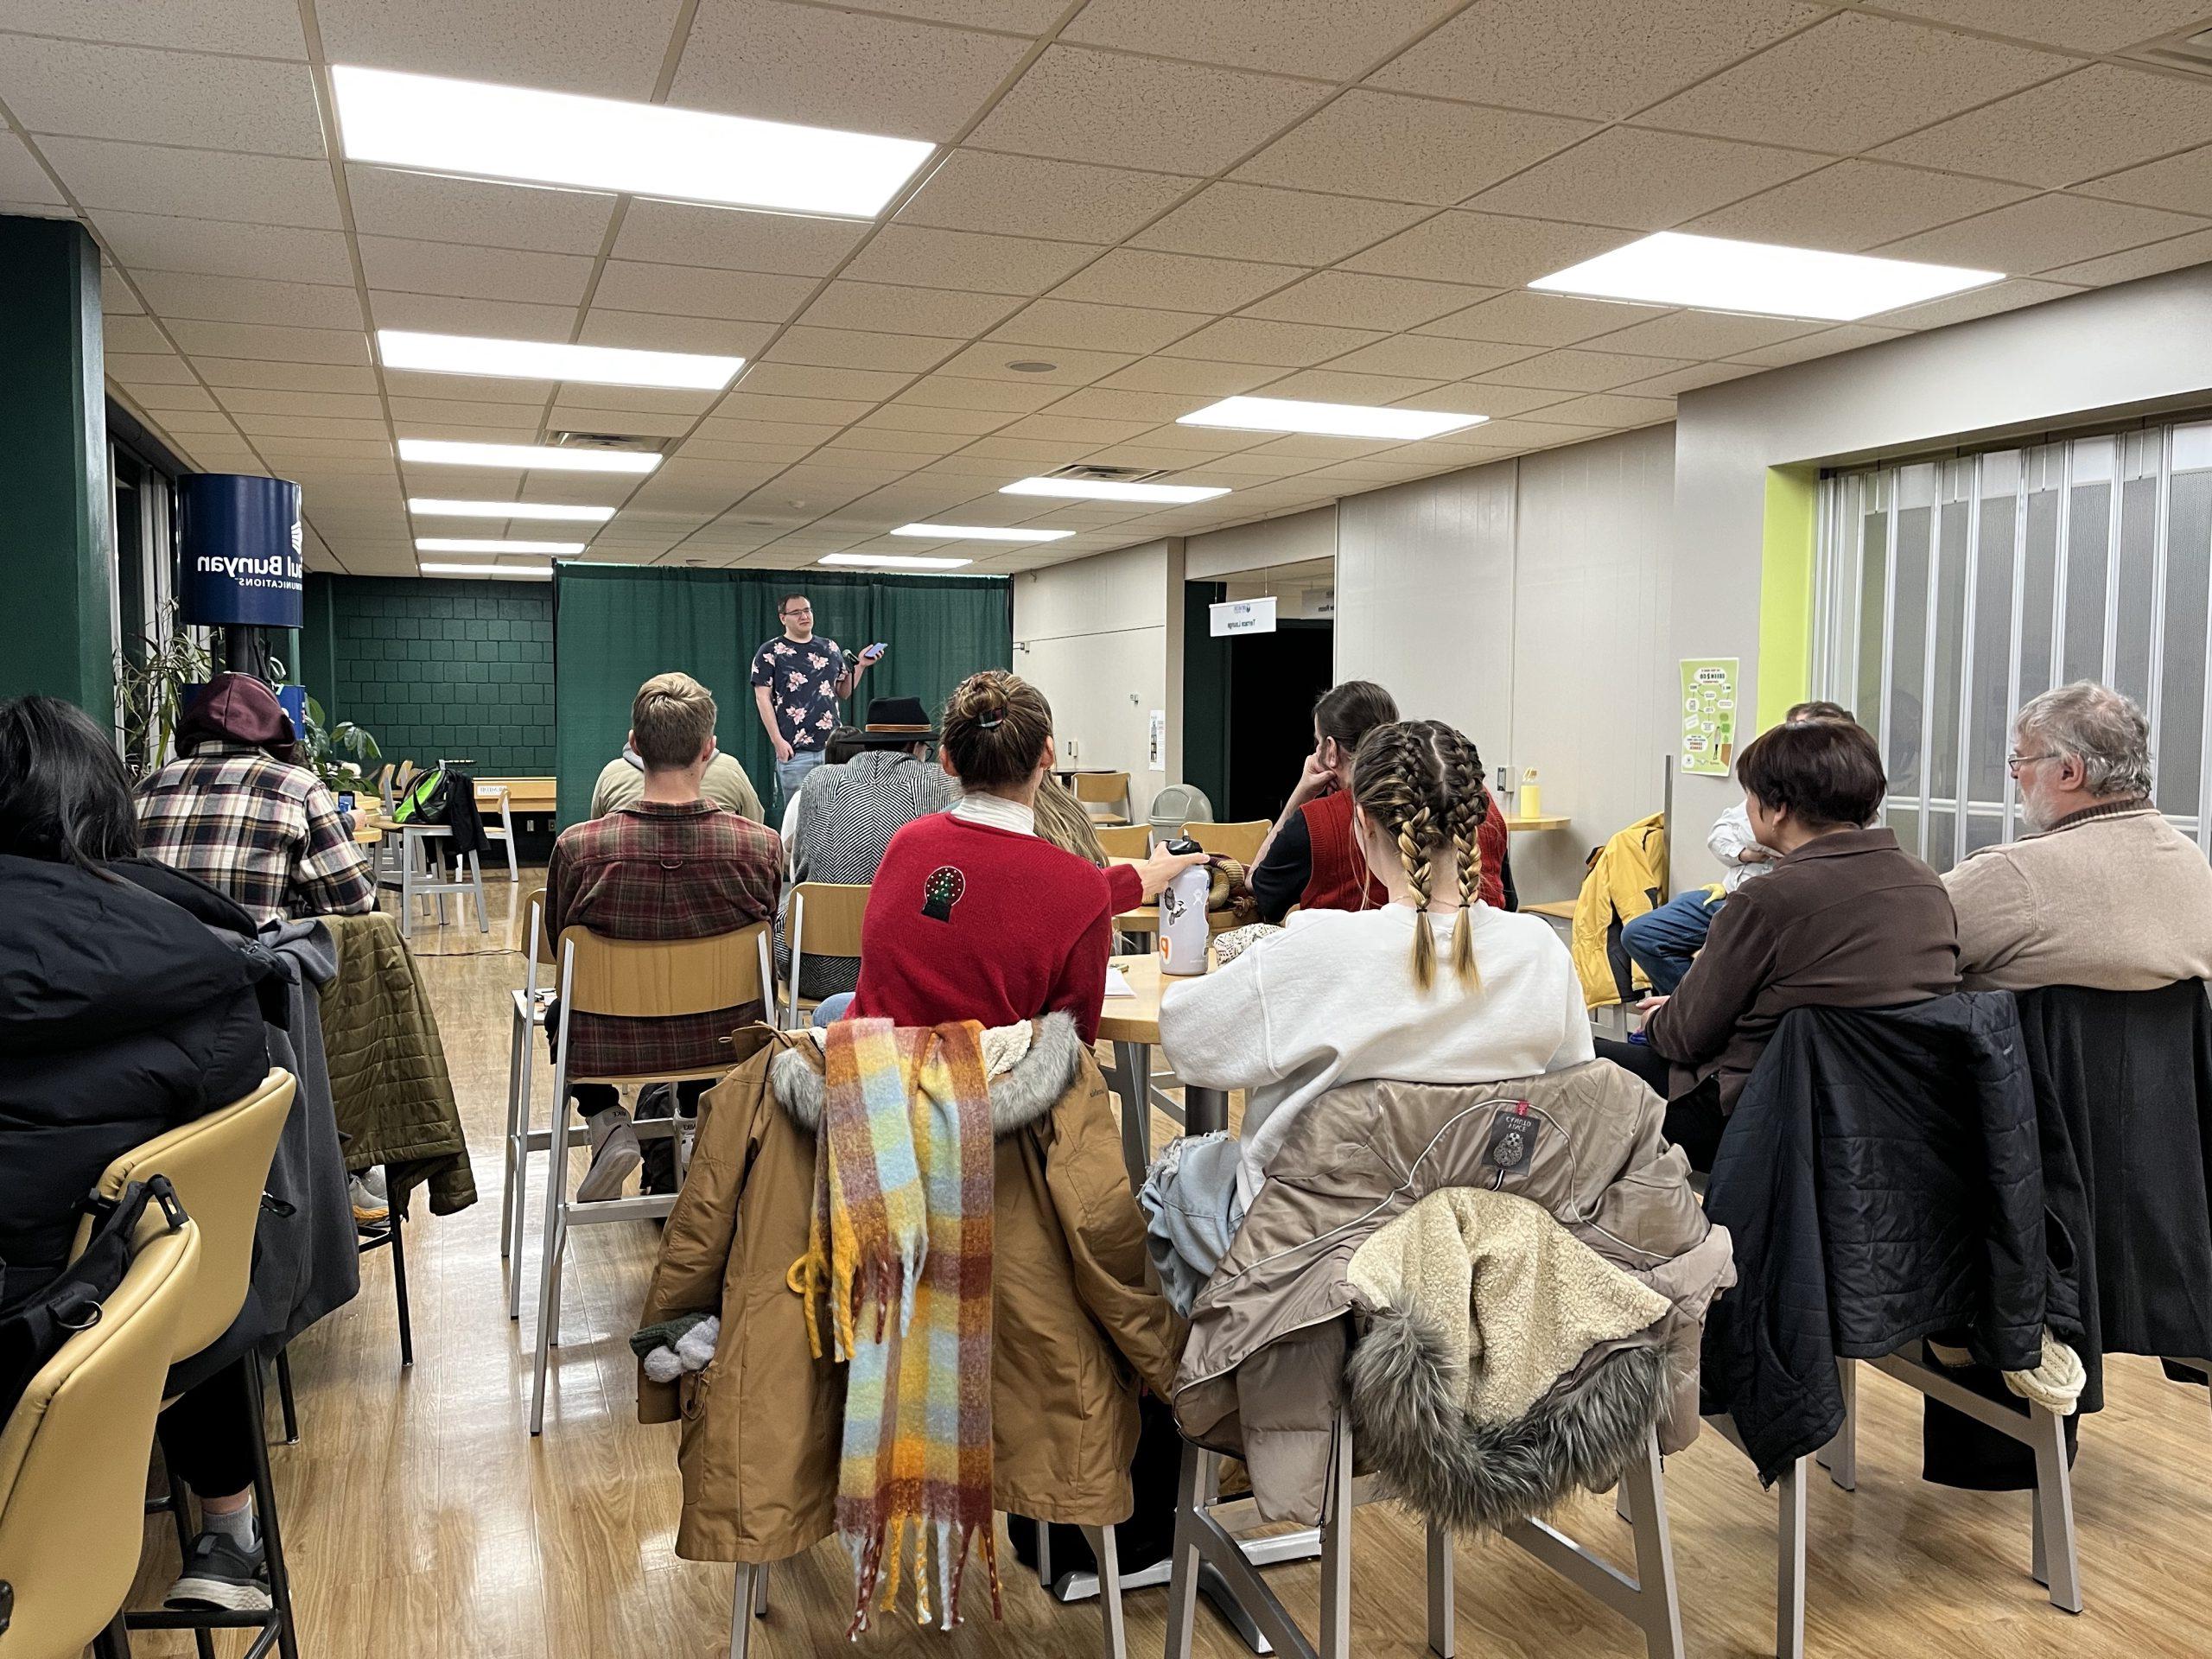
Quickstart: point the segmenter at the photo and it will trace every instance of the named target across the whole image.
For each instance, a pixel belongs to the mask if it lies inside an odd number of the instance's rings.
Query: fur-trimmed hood
[[[1071,1014],[1054,1011],[1032,1023],[1026,1052],[1005,1071],[992,1077],[988,1086],[994,1139],[1001,1139],[1045,1119],[1076,1079],[1084,1052]],[[801,1039],[776,1057],[770,1066],[770,1090],[778,1105],[810,1135],[818,1128],[823,1110],[823,1082],[822,1050],[815,1042]]]

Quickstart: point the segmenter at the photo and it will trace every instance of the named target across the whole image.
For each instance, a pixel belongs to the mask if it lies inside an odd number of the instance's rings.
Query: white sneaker
[[[359,1226],[380,1226],[389,1219],[390,1209],[380,1166],[365,1173],[349,1176],[349,1194],[353,1219]]]
[[[642,1149],[628,1112],[617,1105],[594,1114],[587,1120],[594,1154],[591,1164],[577,1190],[578,1203],[602,1202],[620,1196],[626,1179],[642,1163]]]

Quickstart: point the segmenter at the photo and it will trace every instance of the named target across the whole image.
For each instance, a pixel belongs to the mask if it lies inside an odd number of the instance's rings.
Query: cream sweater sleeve
[[[1268,941],[1245,951],[1225,967],[1207,975],[1169,981],[1164,988],[1160,1020],[1161,1049],[1181,1082],[1200,1087],[1228,1090],[1248,1089],[1280,1080],[1285,1074],[1273,1045],[1262,975]]]
[[[2000,849],[1971,856],[1942,876],[1956,913],[1961,975],[1970,979],[1987,976],[2010,963],[2043,933],[2039,902],[2034,888],[2013,859]]]

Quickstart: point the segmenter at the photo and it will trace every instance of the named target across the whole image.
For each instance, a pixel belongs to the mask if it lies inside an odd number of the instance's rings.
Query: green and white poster
[[[1732,772],[1735,753],[1738,658],[1683,659],[1681,664],[1682,706],[1681,772],[1687,774],[1726,776]]]

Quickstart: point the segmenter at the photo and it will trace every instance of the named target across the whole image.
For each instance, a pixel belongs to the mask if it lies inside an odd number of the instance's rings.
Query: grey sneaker
[[[628,1113],[618,1105],[593,1114],[588,1121],[594,1156],[591,1163],[577,1190],[577,1202],[584,1203],[604,1201],[620,1197],[627,1177],[638,1168],[643,1158],[639,1141]]]
[[[172,1608],[207,1608],[241,1612],[268,1611],[272,1606],[264,1548],[258,1536],[251,1549],[239,1547],[228,1535],[209,1529],[197,1535],[186,1554],[182,1573],[168,1594],[167,1603]]]

